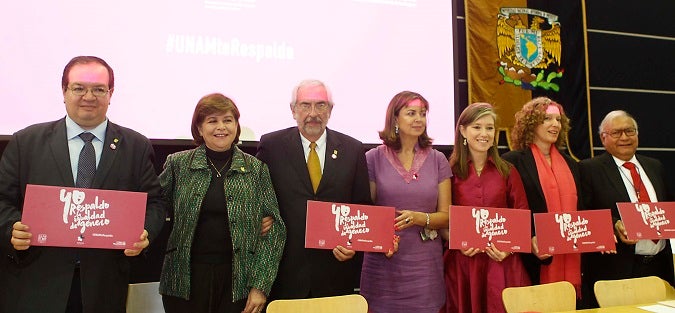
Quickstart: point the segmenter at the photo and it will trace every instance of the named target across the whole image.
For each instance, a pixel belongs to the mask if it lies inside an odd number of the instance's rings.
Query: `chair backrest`
[[[345,312],[354,313],[368,313],[368,307],[366,299],[362,296],[357,294],[350,295],[327,297],[303,299],[277,300],[271,301],[267,307],[267,313],[294,313],[301,312],[324,313],[341,313]]]
[[[597,300],[600,307],[607,307],[623,305],[630,305],[655,302],[667,299],[667,292],[665,283],[661,278],[654,276],[615,280],[603,280],[597,281],[594,285],[594,292]]]
[[[666,299],[671,300],[675,300],[675,288],[668,282],[664,280],[662,280],[665,286],[666,292]]]
[[[151,282],[147,283],[143,283],[129,284],[126,309],[126,313],[164,313],[164,310],[161,297],[159,293],[159,282]]]
[[[502,292],[502,299],[507,313],[524,312],[530,311],[543,312],[570,311],[576,309],[576,292],[573,285],[566,281],[523,287],[511,287],[505,288]]]

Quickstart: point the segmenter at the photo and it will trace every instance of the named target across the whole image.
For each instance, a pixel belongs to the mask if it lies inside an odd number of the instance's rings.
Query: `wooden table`
[[[582,313],[647,313],[652,312],[638,308],[640,307],[652,305],[656,305],[659,303],[648,303],[646,304],[633,305],[623,306],[619,306],[603,308],[599,308],[579,310],[568,311],[560,312],[558,313],[571,313],[575,312]],[[670,307],[663,305],[664,307],[669,308],[675,313],[675,307]]]

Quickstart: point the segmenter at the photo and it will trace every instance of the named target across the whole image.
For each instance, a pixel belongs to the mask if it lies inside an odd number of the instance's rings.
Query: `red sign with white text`
[[[664,239],[675,238],[675,202],[653,202],[649,203],[617,203],[617,207],[626,230],[629,239],[633,240],[650,239]]]
[[[590,210],[586,211],[581,211],[558,213],[534,213],[535,231],[540,254],[562,254],[588,252],[594,252],[615,250],[614,232],[610,210]]]
[[[28,184],[26,188],[22,217],[22,223],[29,226],[33,237],[30,245],[87,248],[124,249],[133,248],[133,243],[139,241],[144,228],[147,193],[65,187],[34,185]]]
[[[393,248],[394,229],[395,207],[375,206],[315,201],[309,200],[307,204],[307,210],[305,244],[305,248],[332,249],[339,245],[352,250],[374,252],[386,252]]]
[[[531,234],[530,230],[531,212],[527,210],[500,208],[492,208],[450,205],[449,238],[449,249],[485,248],[490,244],[494,244],[497,249],[506,252],[522,252],[527,253],[531,251]]]

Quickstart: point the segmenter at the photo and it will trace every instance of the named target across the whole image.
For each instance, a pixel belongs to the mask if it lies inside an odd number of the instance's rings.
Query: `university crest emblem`
[[[503,78],[500,83],[509,83],[525,89],[533,90],[537,88],[548,90],[559,91],[559,86],[554,80],[563,76],[564,70],[560,68],[561,56],[561,43],[560,36],[561,26],[558,20],[558,16],[542,11],[528,8],[501,8],[498,16],[497,27],[497,45],[499,56],[499,71]]]

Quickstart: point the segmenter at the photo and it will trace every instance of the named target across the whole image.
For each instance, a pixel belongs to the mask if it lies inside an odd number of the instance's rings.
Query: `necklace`
[[[220,170],[215,166],[211,159],[207,157],[207,161],[208,160],[210,164],[217,173],[216,177],[222,177],[222,172],[224,169],[229,163],[232,157],[228,158],[225,163],[220,169]]]
[[[479,176],[480,176],[483,170],[483,167],[479,168],[475,168],[476,171]]]

